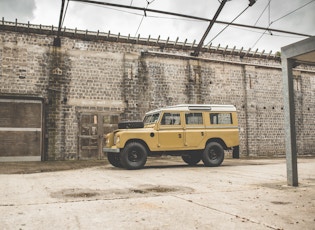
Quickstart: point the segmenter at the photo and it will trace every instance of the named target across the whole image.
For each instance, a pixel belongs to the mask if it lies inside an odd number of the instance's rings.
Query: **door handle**
[[[182,135],[180,134],[177,135],[179,136],[177,137],[182,138]]]
[[[201,136],[204,136],[204,132],[201,132]]]

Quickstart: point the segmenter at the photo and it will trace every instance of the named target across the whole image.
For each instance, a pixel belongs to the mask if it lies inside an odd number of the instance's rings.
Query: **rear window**
[[[180,113],[164,113],[164,114],[161,121],[161,125],[179,125],[181,124],[180,119]]]
[[[232,114],[230,113],[210,113],[210,120],[211,124],[230,124],[234,123],[232,121]]]

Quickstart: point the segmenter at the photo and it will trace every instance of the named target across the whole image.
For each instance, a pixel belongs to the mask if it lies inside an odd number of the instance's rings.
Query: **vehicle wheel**
[[[198,152],[194,152],[190,153],[187,155],[183,155],[182,158],[184,162],[191,166],[193,166],[197,164],[201,161],[201,154],[198,150]]]
[[[134,169],[138,169],[142,168],[145,164],[147,159],[147,151],[145,147],[141,144],[137,142],[131,142],[127,144],[123,150],[122,150],[120,155],[121,163],[124,168],[133,170]]]
[[[224,159],[224,150],[222,146],[218,143],[216,142],[211,142],[207,144],[206,147],[203,152],[202,156],[202,160],[205,166],[212,167],[220,166]]]
[[[107,158],[110,164],[116,167],[122,167],[120,160],[120,155],[117,153],[107,153]]]

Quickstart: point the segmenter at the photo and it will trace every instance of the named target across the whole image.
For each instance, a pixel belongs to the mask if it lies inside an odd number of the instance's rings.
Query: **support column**
[[[284,103],[285,135],[286,154],[287,168],[287,182],[289,186],[298,186],[297,156],[296,134],[295,121],[295,116],[294,93],[294,89],[293,84],[294,82],[292,70],[294,62],[295,61],[291,59],[287,59],[283,54],[282,61],[283,83]]]

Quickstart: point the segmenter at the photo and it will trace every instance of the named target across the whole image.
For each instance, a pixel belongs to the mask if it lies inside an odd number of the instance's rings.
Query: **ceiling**
[[[296,62],[305,63],[313,65],[315,65],[315,35],[311,37],[306,39],[292,44],[281,48],[282,53],[286,58],[295,60]]]
[[[299,55],[293,58],[298,62],[307,63],[315,65],[315,51],[311,51],[313,52],[309,52],[304,54]]]

